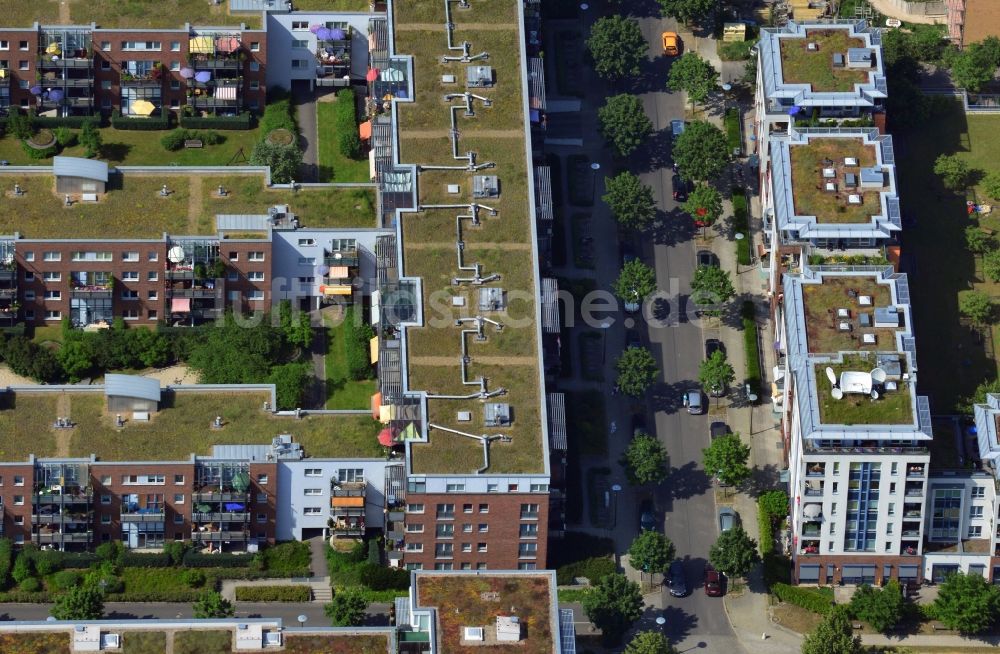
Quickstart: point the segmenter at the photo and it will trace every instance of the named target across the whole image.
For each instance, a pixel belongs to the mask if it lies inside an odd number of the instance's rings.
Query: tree
[[[992,625],[1000,608],[1000,587],[989,584],[980,574],[968,574],[956,573],[947,577],[939,587],[938,597],[933,603],[935,617],[948,628],[957,630],[965,634],[976,634],[984,631]]]
[[[259,166],[270,166],[272,181],[278,183],[289,183],[297,176],[303,155],[298,146],[294,144],[287,145],[277,144],[263,139],[256,143],[250,157],[250,165]]]
[[[996,282],[1000,281],[1000,250],[995,250],[986,254],[983,258],[983,272],[990,280]]]
[[[597,111],[603,137],[610,142],[621,156],[626,156],[632,153],[652,132],[652,123],[646,115],[638,96],[629,94],[620,94],[607,98],[605,105]]]
[[[85,156],[88,158],[93,158],[99,155],[102,147],[102,137],[100,132],[98,131],[96,121],[92,120],[85,120],[82,125],[79,137],[79,141],[85,150]]]
[[[699,23],[708,18],[716,7],[717,0],[658,0],[661,7],[661,11],[662,15],[672,17],[684,23]]]
[[[958,301],[958,306],[960,314],[969,319],[973,325],[979,328],[992,324],[995,308],[993,301],[988,295],[982,292],[971,290],[960,291]]]
[[[64,370],[71,382],[77,382],[94,369],[95,354],[93,343],[89,338],[85,338],[83,334],[74,334],[74,337],[64,342],[56,355]]]
[[[720,350],[715,350],[709,357],[701,362],[699,366],[699,380],[704,388],[708,388],[713,395],[721,396],[725,388],[735,380],[735,373],[732,366],[728,361],[725,354]]]
[[[681,206],[682,210],[692,216],[696,223],[702,226],[711,225],[723,215],[722,195],[713,187],[707,184],[698,184],[690,193],[687,200]]]
[[[716,311],[723,304],[735,296],[735,290],[729,272],[717,266],[699,266],[696,270],[691,283],[692,290],[691,299],[695,304],[703,307],[714,306]]]
[[[885,632],[895,626],[901,620],[904,607],[904,600],[900,584],[895,580],[890,580],[883,589],[875,589],[866,583],[857,588],[850,602],[850,612],[859,619],[869,623],[876,631]]]
[[[354,588],[340,588],[335,591],[331,603],[325,605],[324,612],[327,617],[331,618],[334,627],[360,626],[363,622],[368,603],[361,591]]]
[[[689,100],[694,104],[702,103],[715,88],[717,84],[719,75],[710,63],[703,59],[695,52],[691,51],[684,54],[671,65],[667,86],[671,90],[677,92],[681,91],[686,92]]]
[[[966,227],[964,234],[967,249],[974,254],[985,254],[995,249],[997,244],[995,238],[991,235],[986,233],[978,225],[970,225]]]
[[[645,392],[656,380],[658,369],[655,359],[648,349],[640,347],[628,347],[616,361],[616,367],[618,372],[617,385],[622,392],[633,397],[641,397]]]
[[[714,178],[720,174],[730,159],[729,149],[725,136],[721,130],[713,125],[704,121],[693,121],[687,125],[686,129],[677,139],[672,148],[672,156],[679,169],[681,176],[687,180],[706,181]]]
[[[613,15],[596,20],[591,30],[590,35],[586,42],[587,48],[594,62],[594,71],[603,78],[615,80],[639,75],[641,63],[646,60],[647,43],[641,32],[637,21],[620,15]]]
[[[714,474],[724,485],[738,485],[750,478],[752,472],[746,464],[749,458],[750,447],[741,441],[739,434],[730,434],[712,440],[708,448],[703,449],[703,468],[710,474]]]
[[[200,594],[198,598],[193,605],[194,617],[199,619],[220,618],[234,617],[234,608],[231,602],[227,599],[223,598],[219,592],[211,591],[207,591]]]
[[[102,618],[104,609],[103,594],[99,587],[92,584],[83,584],[70,589],[69,591],[58,596],[51,611],[51,615],[58,620],[98,620]]]
[[[651,187],[642,183],[638,176],[628,171],[624,171],[613,177],[606,178],[605,182],[606,192],[601,198],[608,206],[615,219],[623,226],[642,231],[649,228],[656,216],[656,204]]]
[[[996,48],[983,43],[975,43],[966,47],[955,55],[951,63],[951,74],[954,84],[974,93],[979,92],[981,88],[993,80],[996,69],[998,65]]]
[[[624,650],[624,654],[677,654],[677,650],[673,647],[662,633],[649,631],[647,632],[640,632],[635,635]]]
[[[963,191],[969,183],[970,171],[967,163],[956,155],[941,155],[935,160],[933,172],[940,177],[945,188],[952,191]]]
[[[311,345],[313,334],[310,314],[308,311],[294,310],[290,300],[282,300],[279,304],[278,311],[279,325],[287,343],[305,349]]]
[[[850,620],[847,607],[843,606],[836,606],[804,640],[801,649],[801,654],[862,654],[866,651],[862,645],[860,636],[854,634],[853,626]]]
[[[637,259],[633,259],[625,262],[618,277],[612,285],[613,292],[628,305],[632,304],[639,305],[651,294],[656,290],[656,279],[655,270],[650,266]]]
[[[721,533],[709,551],[709,562],[718,570],[730,576],[745,577],[760,560],[757,548],[757,543],[747,535],[742,526],[736,525],[727,531]]]
[[[32,136],[32,126],[30,118],[27,113],[15,107],[11,107],[6,127],[7,132],[19,139],[26,139]]]
[[[675,557],[675,545],[661,533],[654,531],[644,530],[632,542],[628,551],[631,566],[634,570],[650,573],[661,573],[667,570],[670,563]]]
[[[789,506],[789,497],[786,491],[779,490],[773,490],[761,494],[758,499],[758,505],[760,509],[765,511],[774,519],[780,519],[788,514]]]
[[[313,366],[304,362],[292,362],[274,366],[266,379],[266,383],[274,384],[277,408],[283,410],[291,410],[301,407],[305,391],[312,379],[311,372]]]
[[[626,476],[632,485],[656,484],[662,482],[667,476],[667,466],[668,454],[662,443],[654,436],[644,433],[639,433],[632,438],[619,463],[624,467]]]
[[[643,600],[638,584],[627,579],[623,574],[615,573],[603,577],[582,600],[584,610],[591,622],[601,630],[603,642],[607,645],[618,645],[622,636],[642,614]]]

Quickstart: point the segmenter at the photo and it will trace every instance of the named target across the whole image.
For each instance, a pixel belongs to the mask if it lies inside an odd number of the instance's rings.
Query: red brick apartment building
[[[18,544],[29,543],[67,551],[83,551],[113,540],[122,540],[131,549],[157,549],[171,541],[189,541],[206,548],[245,552],[249,543],[274,544],[275,538],[277,463],[248,463],[244,461],[195,460],[190,462],[100,462],[74,459],[57,461],[47,460],[0,464],[0,489],[2,534]]]
[[[0,110],[13,106],[47,115],[89,115],[117,110],[126,115],[132,114],[132,103],[145,99],[159,108],[178,110],[184,105],[209,113],[237,113],[245,109],[258,110],[265,105],[267,40],[265,30],[244,30],[239,27],[159,29],[151,30],[107,29],[83,26],[36,26],[0,29]],[[188,75],[189,70],[206,75]]]

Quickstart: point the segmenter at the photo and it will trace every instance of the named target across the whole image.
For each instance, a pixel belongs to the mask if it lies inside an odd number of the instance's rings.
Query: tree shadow
[[[662,382],[652,387],[648,395],[654,412],[663,412],[671,414],[684,409],[683,404],[683,395],[684,391],[696,385],[696,382],[689,380],[684,380],[672,383]]]
[[[671,145],[671,135],[669,130],[663,129],[652,133],[628,158],[629,168],[639,173],[650,172],[669,167],[672,161],[670,157]]]
[[[668,91],[667,82],[674,58],[660,55],[643,61],[640,65],[640,73],[630,80],[630,92],[637,94]]]
[[[663,629],[666,635],[673,641],[677,642],[683,640],[693,633],[698,625],[698,616],[678,606],[666,606],[660,614],[666,621]]]
[[[111,162],[121,163],[125,160],[132,149],[131,145],[123,143],[105,143],[101,145],[100,152],[101,158],[107,159]]]
[[[775,464],[769,464],[762,467],[753,467],[750,479],[745,482],[738,487],[738,491],[751,497],[756,498],[766,492],[780,488],[780,472]]]
[[[704,470],[697,468],[695,462],[690,462],[678,468],[673,468],[668,476],[666,483],[668,490],[672,499],[682,500],[706,493],[711,489],[711,480]]]
[[[678,207],[668,211],[658,210],[656,219],[653,226],[648,233],[655,245],[675,245],[692,240],[696,235],[697,229],[690,217]]]

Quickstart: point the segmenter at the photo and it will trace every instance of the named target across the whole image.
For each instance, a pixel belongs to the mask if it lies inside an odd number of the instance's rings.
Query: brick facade
[[[32,497],[34,474],[34,466],[29,463],[13,463],[0,465],[0,498],[3,510],[3,536],[15,541],[29,542],[31,537],[31,529]]]
[[[874,585],[880,585],[887,581],[884,566],[891,566],[889,573],[889,579],[899,579],[899,565],[917,566],[917,576],[913,581],[919,583],[923,578],[923,556],[842,556],[810,555],[797,557],[794,564],[793,573],[793,583],[800,583],[800,571],[802,566],[819,565],[819,585],[832,585],[846,583],[843,579],[844,566],[875,566]],[[801,583],[818,583],[813,581],[801,581]]]

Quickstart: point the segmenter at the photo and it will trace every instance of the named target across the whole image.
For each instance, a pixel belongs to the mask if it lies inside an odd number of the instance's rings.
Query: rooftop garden
[[[343,635],[302,636],[290,635],[286,634],[284,640],[284,653],[289,654],[385,654],[388,647],[388,636],[365,634]]]
[[[871,314],[875,308],[888,306],[891,300],[891,294],[887,284],[877,284],[871,276],[852,277],[825,277],[821,284],[801,284],[805,314],[804,322],[807,332],[808,350],[813,353],[835,353],[841,351],[886,349],[887,343],[884,339],[891,338],[894,330],[865,328],[865,332],[877,334],[881,343],[863,344],[859,336],[862,332],[859,321],[859,312]],[[862,307],[858,302],[858,296],[872,296],[872,306]],[[845,321],[852,326],[853,331],[842,331],[839,325]],[[837,311],[841,309],[847,309],[850,313],[849,317],[840,317]]]
[[[912,399],[909,385],[904,383],[895,391],[882,393],[877,401],[872,399],[867,395],[846,392],[841,400],[834,399],[831,394],[832,385],[825,372],[825,367],[831,367],[838,379],[843,371],[870,372],[874,367],[874,360],[866,360],[859,355],[845,355],[841,363],[830,363],[826,362],[814,364],[821,423],[828,425],[880,425],[913,424]]]
[[[435,607],[438,624],[438,646],[444,652],[478,652],[482,647],[461,645],[462,628],[466,626],[481,626],[490,631],[495,629],[497,615],[509,615],[514,610],[525,628],[522,642],[508,644],[490,643],[489,650],[494,653],[549,654],[552,649],[552,639],[550,615],[551,601],[549,579],[543,576],[487,576],[481,577],[426,575],[417,578],[417,602],[420,607]]]
[[[214,216],[218,213],[242,213],[265,214],[273,204],[289,204],[304,227],[375,227],[375,199],[373,189],[312,188],[295,191],[265,188],[261,175],[243,176],[166,175],[110,175],[107,191],[97,203],[75,202],[67,208],[64,196],[56,194],[53,176],[19,174],[0,177],[0,233],[9,234],[19,231],[25,238],[161,238],[164,232],[176,235],[209,235],[216,234]],[[24,194],[16,198],[12,192],[15,184],[19,184]],[[218,196],[217,189],[221,184],[228,193],[223,197]],[[164,198],[160,192],[165,183],[170,194]]]
[[[514,29],[518,20],[517,6],[516,2],[494,2],[474,6],[472,10],[451,13],[452,19],[460,30],[463,22],[502,23],[509,24]],[[395,31],[405,30],[407,26],[417,23],[430,23],[443,26],[445,19],[443,3],[427,2],[429,3],[401,3],[398,9],[394,7]],[[312,0],[317,2],[322,0]]]
[[[873,166],[877,163],[874,145],[863,145],[861,138],[812,138],[807,145],[790,145],[791,170],[795,214],[806,216],[815,216],[818,223],[856,224],[870,222],[870,217],[882,212],[878,189],[845,188],[844,174],[850,172],[859,177],[861,168]],[[851,193],[862,196],[861,204],[849,204],[848,197]],[[846,167],[843,161],[849,157],[857,158],[859,166]],[[831,167],[837,172],[833,178],[825,178],[822,171]],[[837,184],[835,191],[825,190],[827,181]]]
[[[290,433],[311,457],[381,457],[385,452],[375,441],[380,425],[368,416],[306,416],[301,419],[276,417],[261,410],[269,395],[253,393],[181,393],[165,396],[160,409],[149,423],[139,424],[127,420],[124,429],[114,427],[115,415],[106,411],[106,401],[102,392],[56,396],[24,392],[16,394],[11,407],[0,411],[0,449],[9,460],[22,460],[31,452],[38,456],[88,456],[93,453],[103,460],[147,460],[151,455],[161,460],[187,460],[191,453],[208,455],[213,444],[269,444],[278,433]],[[58,416],[69,416],[76,427],[71,430],[55,430],[53,426]],[[224,428],[213,429],[212,424],[216,416],[223,416]]]
[[[0,634],[0,651],[7,652],[16,652],[20,654],[70,654],[70,635],[67,631],[60,632],[32,633],[6,633]]]
[[[261,25],[260,12],[230,14],[228,2],[210,3],[203,0],[161,0],[157,2],[146,0],[87,0],[87,2],[73,3],[71,7],[71,19],[73,24],[88,24],[92,21],[105,28],[122,28],[181,29],[186,21],[196,26],[215,26],[247,24],[248,29],[259,29]]]
[[[25,0],[0,0],[0,13],[4,18],[4,25],[8,27],[29,27],[36,20],[43,24],[51,24],[59,22],[59,0],[37,0],[33,2],[25,2]]]
[[[335,95],[322,96],[316,103],[318,139],[319,181],[330,182],[370,182],[370,177],[368,159],[360,148],[360,140],[353,138],[359,131],[356,100],[353,88],[340,89]]]
[[[231,654],[234,639],[232,631],[227,630],[191,630],[175,632],[173,650],[174,654]]]
[[[369,341],[373,334],[370,325],[357,322],[355,307],[348,307],[343,320],[329,321],[326,329],[325,380],[327,409],[367,409],[370,405],[371,397],[378,389],[373,367],[370,363]]]
[[[846,59],[848,49],[865,47],[864,39],[848,37],[848,29],[807,30],[805,38],[779,38],[782,67],[782,79],[786,83],[810,84],[813,92],[847,92],[853,90],[855,84],[868,82],[870,71],[861,69],[837,68],[833,67],[832,58],[834,53],[843,54]],[[818,49],[813,51],[808,49],[807,43],[818,43]]]

